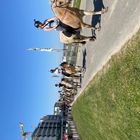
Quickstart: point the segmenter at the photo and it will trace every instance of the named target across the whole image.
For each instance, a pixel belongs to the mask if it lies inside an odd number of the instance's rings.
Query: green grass
[[[74,2],[73,7],[80,8],[80,6],[81,0],[74,0]]]
[[[98,73],[90,83],[83,93],[72,107],[73,116],[77,126],[78,131],[82,140],[140,140],[140,30],[132,39],[125,44],[123,48],[119,53],[112,57],[108,64],[103,68],[103,70]]]

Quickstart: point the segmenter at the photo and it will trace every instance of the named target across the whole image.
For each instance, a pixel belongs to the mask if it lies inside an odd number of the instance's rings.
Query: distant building
[[[68,107],[70,106],[66,106],[68,105],[64,102],[59,100],[55,103],[54,108],[54,115],[59,115],[57,114],[61,115],[64,119],[66,119],[68,111]]]
[[[59,115],[61,112],[60,103],[58,102],[56,102],[54,106],[54,115]]]
[[[66,122],[64,121],[62,116],[60,115],[46,115],[48,116],[44,116],[40,121],[37,128],[34,131],[32,135],[32,140],[63,140],[64,133],[66,125]]]

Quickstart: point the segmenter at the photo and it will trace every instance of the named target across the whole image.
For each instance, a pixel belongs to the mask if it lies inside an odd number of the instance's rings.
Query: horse
[[[64,62],[60,64],[61,70],[66,73],[70,75],[81,74],[80,72],[82,71],[75,68],[77,67],[74,67],[74,66],[67,63],[68,62]]]
[[[87,36],[80,35],[80,33],[78,32],[75,34],[71,34],[73,35],[69,37],[65,35],[63,31],[61,31],[59,32],[59,36],[60,42],[61,42],[65,44],[70,44],[75,43],[84,44],[88,41],[95,41],[96,37],[95,35],[87,37]]]
[[[74,74],[78,73],[81,74],[82,68],[79,66],[74,66],[71,64],[66,63],[68,62],[64,62],[60,64],[61,69],[70,74]]]
[[[79,80],[80,76],[79,74],[75,74],[71,73],[73,74],[69,73],[69,71],[65,71],[63,68],[62,73],[63,75],[68,77],[77,78],[78,78]]]
[[[69,10],[75,12],[72,14],[75,14],[76,13],[79,17],[82,25],[78,28],[88,27],[91,28],[87,25],[88,24],[84,25],[82,18],[83,20],[83,16],[88,15],[97,15],[101,16],[101,14],[103,14],[107,12],[108,11],[108,7],[105,8],[101,0],[102,9],[101,7],[99,10],[99,6],[97,9],[96,4],[95,5],[94,3],[95,7],[94,11],[87,11],[81,10],[77,8],[71,7],[70,2],[71,4],[71,0],[51,0],[52,6],[54,2],[56,4],[54,5],[58,8],[62,8],[60,9],[64,8],[68,8],[63,12],[61,14],[63,15],[61,15],[57,18],[62,17],[63,20],[64,17],[66,12],[69,11]],[[55,9],[54,11],[52,7],[52,9],[56,15],[58,13],[55,13]],[[76,23],[71,24],[73,23],[69,24],[71,26]],[[99,30],[100,30],[101,27],[100,27],[98,28],[96,29]],[[60,21],[64,23],[66,21],[62,21],[62,20]],[[95,27],[91,27],[92,29],[93,28]],[[78,24],[78,19],[77,22]],[[98,1],[97,3],[99,3]],[[74,22],[76,22],[75,20]]]
[[[81,29],[86,27],[88,28],[92,28],[92,26],[83,22],[83,19],[82,19],[84,15],[93,15],[96,13],[92,11],[87,11],[89,12],[82,10],[80,10],[77,8],[67,6],[70,4],[68,4],[62,0],[52,0],[54,1],[50,1],[52,2],[51,5],[52,10],[58,19],[63,23],[69,26],[70,26],[75,29]]]
[[[80,83],[78,81],[74,81],[73,79],[66,78],[64,76],[61,80],[61,82],[64,81],[62,82],[68,83],[74,86],[81,87]]]

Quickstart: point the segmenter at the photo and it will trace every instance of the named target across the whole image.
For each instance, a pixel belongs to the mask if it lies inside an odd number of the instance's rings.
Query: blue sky
[[[53,76],[47,71],[52,68],[56,67],[60,62],[62,57],[62,53],[55,53],[35,52],[27,51],[26,48],[44,47],[61,48],[64,46],[59,43],[58,34],[55,30],[47,33],[41,30],[37,29],[33,26],[33,19],[37,19],[43,21],[48,18],[54,16],[53,12],[51,10],[48,0],[22,0],[24,1],[16,0],[4,0],[0,2],[0,132],[1,140],[21,140],[19,128],[19,123],[21,120],[24,124],[25,130],[32,131],[33,127],[37,126],[39,120],[44,114],[53,114],[53,106],[58,97],[57,90],[54,85],[59,80],[51,77]]]

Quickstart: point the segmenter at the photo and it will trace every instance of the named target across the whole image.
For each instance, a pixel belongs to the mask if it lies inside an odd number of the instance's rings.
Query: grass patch
[[[113,57],[103,69],[103,70],[98,73],[91,82],[73,106],[72,109],[74,119],[76,123],[79,134],[82,140],[140,140],[140,30],[131,40],[126,43],[121,51]]]
[[[74,0],[74,2],[73,7],[80,8],[80,6],[81,0]]]

